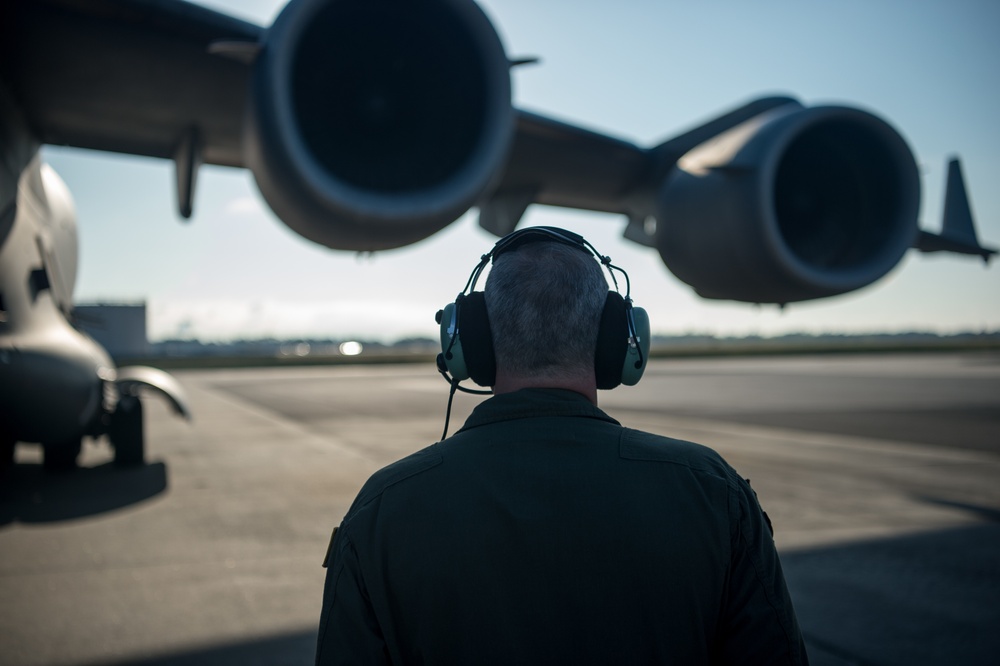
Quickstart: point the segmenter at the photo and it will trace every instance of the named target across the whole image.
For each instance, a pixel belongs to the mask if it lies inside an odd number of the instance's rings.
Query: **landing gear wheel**
[[[8,475],[13,466],[15,447],[16,443],[14,439],[4,433],[0,433],[0,489],[5,483]]]
[[[115,451],[115,464],[121,466],[136,466],[144,464],[144,447],[143,414],[142,405],[138,397],[133,395],[123,395],[111,417],[108,434]]]
[[[81,451],[82,445],[82,439],[78,438],[72,440],[55,443],[43,443],[43,468],[47,471],[68,471],[77,468],[77,459]]]

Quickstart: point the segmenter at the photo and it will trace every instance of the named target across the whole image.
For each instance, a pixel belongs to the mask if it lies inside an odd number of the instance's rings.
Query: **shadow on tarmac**
[[[55,473],[44,471],[41,464],[16,464],[11,467],[0,491],[0,527],[16,521],[24,523],[39,523],[71,520],[115,510],[149,499],[163,492],[167,487],[166,464],[160,462],[134,467],[120,467],[110,462],[98,466]]]
[[[782,564],[813,666],[853,665],[914,666],[945,664],[994,664],[1000,649],[1000,561],[1000,524],[994,522],[947,530],[782,554]],[[996,520],[997,511],[985,508],[969,507]]]
[[[992,664],[1000,650],[1000,635],[994,629],[1000,625],[1000,524],[996,521],[967,527],[782,554],[782,562],[810,654],[812,666],[928,666],[946,663],[965,664]],[[169,654],[88,663],[82,666],[259,666],[313,664],[317,634],[315,629],[204,647],[185,649]],[[969,510],[997,519],[996,510],[969,506]]]
[[[179,652],[173,654],[111,662],[106,661],[94,662],[83,666],[241,666],[306,665],[314,664],[317,638],[317,630],[312,630],[277,635],[265,638]]]
[[[928,666],[946,663],[963,664],[992,664],[1000,650],[1000,635],[995,630],[1000,624],[1000,570],[1000,524],[995,522],[948,530],[783,554],[782,561],[808,647],[812,666]],[[207,647],[182,650],[171,654],[100,662],[103,666],[232,666],[309,665],[314,661],[316,634],[315,629]],[[983,514],[996,513],[984,508]]]
[[[782,554],[782,561],[813,666],[928,666],[942,664],[993,664],[1000,651],[1000,603],[1000,523],[993,522],[954,529]],[[310,665],[315,658],[316,630],[310,630],[181,651],[170,654],[99,663],[106,666],[229,666]],[[985,515],[997,512],[969,506]]]

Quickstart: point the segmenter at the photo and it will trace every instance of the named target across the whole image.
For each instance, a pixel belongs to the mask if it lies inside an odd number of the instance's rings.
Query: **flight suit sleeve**
[[[352,665],[361,664],[380,665],[389,663],[386,647],[366,590],[360,568],[356,551],[343,524],[333,535],[326,561],[327,570],[316,655],[316,666]]]
[[[736,476],[730,490],[731,559],[721,629],[722,662],[728,664],[773,664],[806,665],[808,661],[804,643],[776,551],[768,519],[759,506],[756,495],[747,482]]]

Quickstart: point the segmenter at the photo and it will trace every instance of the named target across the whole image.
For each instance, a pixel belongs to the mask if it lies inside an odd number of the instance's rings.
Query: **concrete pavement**
[[[19,447],[14,474],[0,501],[0,664],[310,664],[325,571],[320,567],[330,533],[371,471],[440,438],[448,387],[428,365],[177,372],[196,413],[192,425],[175,419],[156,400],[146,400],[148,465],[139,469],[117,470],[103,441],[85,448],[82,469],[68,475],[44,475],[36,449]],[[1000,356],[946,355],[716,359],[655,362],[640,385],[601,394],[602,407],[626,424],[716,447],[752,483],[775,525],[777,542],[814,664],[989,664],[1000,654],[1000,603]],[[454,431],[479,399],[458,394],[452,418]]]

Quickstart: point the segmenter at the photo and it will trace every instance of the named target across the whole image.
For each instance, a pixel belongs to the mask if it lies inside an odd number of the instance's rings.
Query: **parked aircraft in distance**
[[[301,236],[336,250],[372,251],[403,246],[431,236],[475,206],[482,227],[500,236],[513,230],[532,203],[625,215],[627,239],[656,249],[671,272],[706,298],[782,304],[851,292],[883,277],[911,249],[993,256],[977,239],[957,161],[951,168],[944,225],[940,234],[918,229],[920,182],[914,155],[896,129],[872,113],[845,106],[805,106],[791,97],[758,98],[654,147],[643,147],[512,107],[510,69],[525,61],[509,59],[491,22],[473,0],[291,0],[268,28],[179,0],[7,0],[0,9],[0,248],[4,260],[0,296],[0,422],[14,441],[50,441],[22,422],[47,418],[56,394],[32,396],[15,388],[60,375],[53,361],[88,358],[75,399],[61,398],[61,404],[89,405],[95,388],[114,382],[106,353],[68,331],[76,247],[58,242],[63,207],[72,205],[37,156],[41,144],[56,144],[169,159],[175,163],[179,214],[191,216],[198,167],[203,163],[248,168],[275,215]],[[113,422],[108,407],[74,416],[81,423],[67,441],[89,432],[92,415]],[[147,374],[142,378],[183,405],[166,378]],[[64,342],[49,344],[47,330],[64,332]]]

